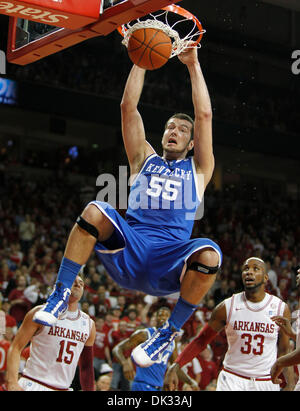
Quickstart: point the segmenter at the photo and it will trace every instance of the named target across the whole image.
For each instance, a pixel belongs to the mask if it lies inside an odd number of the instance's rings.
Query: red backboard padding
[[[59,27],[63,27],[73,29],[78,29],[94,22],[99,18],[101,0],[87,0],[81,1],[77,0],[61,0],[57,1],[51,0],[38,0],[22,1],[16,0],[4,1],[0,0],[0,14],[5,14],[12,17],[16,17],[39,22]]]
[[[115,30],[119,26],[135,19],[143,16],[167,6],[180,1],[178,0],[127,0],[108,8],[91,24],[88,24],[83,27],[76,29],[63,28],[33,42],[19,48],[15,48],[16,30],[17,18],[10,17],[7,54],[7,60],[11,63],[22,65],[28,64],[38,60],[79,43],[88,39],[102,35],[107,35]],[[77,0],[77,2],[83,2],[83,0]],[[0,1],[0,5],[4,2]],[[27,16],[26,19],[31,20]],[[0,13],[3,11],[0,8]],[[37,0],[32,1],[39,2]]]

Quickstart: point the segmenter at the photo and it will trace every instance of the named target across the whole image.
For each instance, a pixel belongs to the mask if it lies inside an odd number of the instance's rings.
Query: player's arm
[[[271,374],[273,383],[281,383],[274,380],[279,380],[278,377],[282,370],[287,384],[284,390],[293,390],[295,384],[293,367],[291,367],[290,359],[289,355],[290,349],[290,336],[283,330],[285,329],[280,328],[278,338],[278,356],[277,360],[273,366],[271,370]],[[291,314],[288,306],[286,305],[283,316],[286,320],[286,321],[290,322]]]
[[[148,337],[147,331],[143,330],[137,330],[128,338],[118,343],[113,349],[113,354],[117,359],[123,367],[123,371],[125,378],[131,381],[134,379],[135,373],[132,363],[130,358],[125,358],[124,352],[128,350],[132,350],[134,348],[138,345],[146,341]]]
[[[8,351],[7,362],[7,383],[8,391],[21,391],[22,389],[18,383],[18,377],[20,362],[21,353],[23,349],[29,342],[34,335],[42,326],[36,323],[32,320],[34,313],[41,307],[35,307],[27,313],[17,333],[10,346]]]
[[[125,148],[131,171],[131,175],[136,174],[139,172],[142,165],[145,160],[150,154],[154,153],[154,150],[146,140],[144,126],[142,118],[138,110],[138,105],[144,84],[145,70],[135,65],[134,64],[127,79],[121,103],[122,134]]]
[[[291,325],[291,323],[289,319],[283,316],[274,316],[270,318],[280,327],[281,331],[288,335],[287,336],[295,341],[296,341],[296,337],[297,335],[295,331],[293,329]]]
[[[165,381],[165,386],[171,391],[176,390],[178,385],[178,370],[182,368],[186,364],[190,362],[195,357],[206,348],[206,347],[216,336],[223,328],[226,324],[226,307],[224,302],[221,302],[213,311],[211,317],[209,321],[201,330],[197,337],[187,345],[181,353],[177,358],[175,362],[168,370],[166,374]]]
[[[95,340],[96,332],[95,322],[91,319],[92,323],[91,331],[88,339],[86,342],[80,357],[79,364],[79,371],[80,381],[81,387],[83,391],[95,391],[95,381],[93,363],[93,348]]]
[[[286,367],[291,367],[295,365],[300,364],[300,348],[295,349],[297,350],[292,351],[292,352],[278,358],[274,364],[271,369],[271,374],[272,380],[274,384],[279,384],[283,381],[279,378],[278,378],[281,373],[284,369]]]
[[[198,391],[199,389],[199,385],[197,384],[201,381],[198,382],[189,376],[183,369],[179,368],[177,370],[177,375],[180,381],[181,381],[188,384],[192,387],[194,391]],[[177,345],[177,343],[175,347],[175,348],[169,360],[170,364],[174,364],[174,363],[178,356]],[[168,387],[164,387],[164,389],[168,390]]]
[[[204,189],[207,185],[212,177],[215,162],[214,160],[212,138],[212,110],[210,97],[198,58],[198,52],[197,48],[190,48],[181,53],[178,57],[180,61],[186,65],[190,76],[192,91],[192,98],[194,109],[194,159],[197,171],[197,173],[204,175]]]

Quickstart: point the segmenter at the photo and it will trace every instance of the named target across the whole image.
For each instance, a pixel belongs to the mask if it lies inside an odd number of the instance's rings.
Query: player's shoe
[[[135,364],[141,367],[149,367],[155,363],[160,362],[162,355],[169,345],[176,337],[180,332],[171,326],[167,320],[163,326],[158,329],[150,338],[143,343],[139,345],[132,351],[131,356],[132,359]]]
[[[62,283],[57,283],[54,288],[54,291],[52,292],[43,308],[35,313],[33,317],[33,321],[40,324],[47,326],[54,326],[58,319],[62,317],[67,310],[68,306],[68,302],[71,292],[69,288],[65,288]]]

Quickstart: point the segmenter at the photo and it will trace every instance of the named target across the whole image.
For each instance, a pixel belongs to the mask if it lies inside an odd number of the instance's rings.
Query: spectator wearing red
[[[126,297],[122,294],[117,297],[117,306],[119,306],[122,314],[124,317],[124,315],[126,308],[127,300],[126,302]]]
[[[281,248],[277,253],[281,260],[281,261],[285,259],[290,260],[291,260],[293,256],[293,252],[289,249],[288,242],[284,240]]]
[[[117,361],[115,357],[113,357],[112,362],[113,373],[113,377],[111,383],[111,387],[113,390],[130,391],[130,383],[125,377],[123,373],[123,368],[121,364]],[[127,322],[123,320],[119,322],[119,327],[116,331],[111,330],[109,333],[109,338],[111,350],[117,345],[120,341],[130,337],[131,333],[127,329]],[[130,351],[123,353],[126,358],[130,356]]]
[[[8,264],[4,261],[1,263],[0,272],[0,291],[2,291],[4,293],[9,282],[13,277],[13,273],[9,268]]]
[[[213,353],[211,347],[208,345],[197,357],[200,363],[202,369],[201,373],[201,377],[199,385],[200,390],[205,390],[208,385],[211,384],[215,384],[217,383],[217,379],[219,372],[217,365],[213,360]]]
[[[117,324],[114,321],[114,317],[112,311],[113,310],[109,310],[105,316],[105,322],[104,324],[103,329],[105,333],[109,333],[111,331],[117,330]],[[114,325],[115,323],[116,325]]]
[[[202,370],[201,365],[197,357],[194,357],[192,361],[188,363],[183,367],[182,366],[183,371],[196,381],[199,385],[201,381],[201,374]],[[181,339],[181,340],[178,345],[179,346],[178,350],[178,354],[180,354],[189,342],[189,338],[187,334],[184,334]],[[183,384],[184,385],[182,381],[179,381],[179,383],[178,388],[180,392],[183,388]]]
[[[39,263],[37,262],[33,267],[30,273],[31,277],[35,278],[36,279],[41,283],[44,283],[43,268],[43,266]]]
[[[97,293],[93,298],[93,303],[95,304],[96,310],[96,316],[100,315],[104,315],[110,310],[111,306],[110,300],[106,297],[106,292],[101,290],[102,291],[98,292]]]
[[[1,308],[4,312],[5,314],[6,323],[6,327],[12,328],[15,334],[17,330],[17,324],[16,320],[13,316],[9,314],[11,306],[11,302],[9,300],[5,299],[2,303]]]
[[[127,316],[122,317],[122,321],[125,321],[127,324],[127,331],[131,333],[133,333],[136,329],[137,327],[141,325],[141,320],[137,317],[137,313],[136,309],[130,309]]]
[[[200,305],[196,312],[196,314],[199,310],[199,315],[198,319],[202,324],[203,325],[207,322],[208,322],[211,316],[211,314],[213,310],[216,305],[215,301],[213,297],[208,295],[206,299],[205,297],[204,304]]]
[[[95,341],[93,349],[94,355],[94,361],[93,361],[96,379],[100,374],[101,365],[106,363],[112,366],[112,362],[110,352],[110,347],[107,333],[104,330],[105,321],[103,317],[99,317],[95,319],[96,333]]]
[[[19,327],[25,316],[32,306],[31,302],[24,296],[24,291],[26,287],[26,279],[24,275],[19,275],[16,280],[18,286],[9,293],[8,298],[11,303],[10,314],[15,318],[18,327]]]

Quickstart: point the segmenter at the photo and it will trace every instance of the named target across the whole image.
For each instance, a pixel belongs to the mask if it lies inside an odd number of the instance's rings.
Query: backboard
[[[179,1],[161,0],[90,0],[83,2],[75,2],[71,0],[30,0],[30,2],[0,2],[0,13],[9,15],[9,31],[8,36],[7,59],[10,63],[25,65],[33,62],[94,37],[107,35],[125,23]],[[75,9],[71,5],[76,3],[83,3],[89,7]],[[30,3],[32,7],[25,7],[23,3]],[[7,4],[14,5],[13,7],[3,6]],[[51,12],[49,6],[51,2]]]

